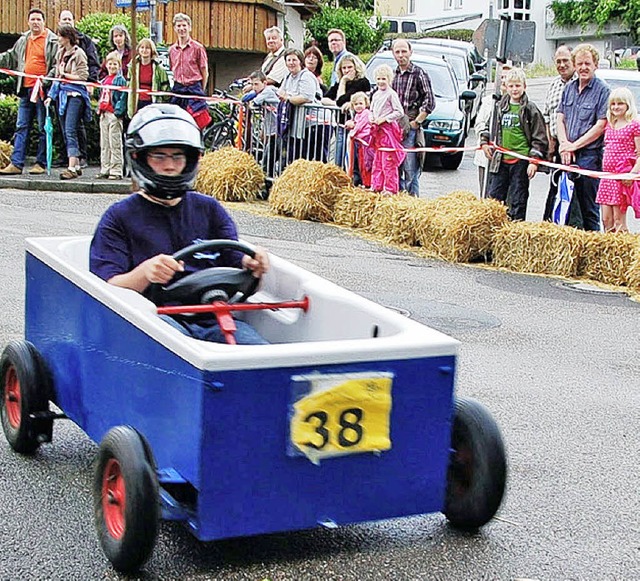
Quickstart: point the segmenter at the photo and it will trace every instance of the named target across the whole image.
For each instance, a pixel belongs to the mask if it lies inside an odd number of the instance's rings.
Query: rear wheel
[[[478,402],[468,399],[459,399],[454,402],[454,413],[450,462],[447,477],[447,490],[444,514],[452,526],[465,530],[477,529],[491,520],[501,505],[506,484],[507,467],[504,445],[497,425],[487,410]]]
[[[94,505],[95,523],[100,543],[105,554],[116,570],[125,573],[135,572],[148,560],[156,541],[160,514],[158,482],[151,450],[142,436],[134,429],[128,426],[118,426],[110,430],[100,444],[94,483]]]
[[[43,442],[51,440],[52,426],[52,419],[45,416],[48,411],[50,384],[42,358],[32,344],[26,341],[13,341],[7,345],[0,358],[0,389],[2,389],[0,404],[0,413],[3,430],[10,446],[17,452],[31,455]],[[43,414],[40,418],[34,414]]]

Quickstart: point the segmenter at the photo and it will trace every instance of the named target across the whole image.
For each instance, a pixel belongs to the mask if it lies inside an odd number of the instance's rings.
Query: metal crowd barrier
[[[241,123],[239,114],[237,147],[251,154],[264,170],[268,179],[272,180],[280,175],[288,165],[297,159],[302,159],[333,163],[346,169],[349,165],[348,158],[346,132],[344,128],[344,116],[338,107],[317,105],[292,106],[291,121],[286,133],[282,134],[278,129],[277,106],[244,104]]]

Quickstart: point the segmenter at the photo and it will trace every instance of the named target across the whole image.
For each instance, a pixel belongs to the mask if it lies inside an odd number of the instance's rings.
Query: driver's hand
[[[143,264],[143,270],[146,280],[150,283],[155,283],[166,284],[174,277],[175,273],[184,271],[184,263],[181,261],[177,261],[170,255],[160,254],[146,260]]]
[[[269,260],[267,250],[256,246],[255,251],[255,257],[253,258],[245,254],[242,259],[242,266],[252,271],[253,275],[259,278],[269,270]]]

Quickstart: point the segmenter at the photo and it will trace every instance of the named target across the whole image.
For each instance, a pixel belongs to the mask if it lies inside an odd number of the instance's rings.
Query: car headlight
[[[462,124],[460,121],[452,120],[433,120],[428,122],[427,127],[432,130],[451,131],[460,131],[462,128]]]

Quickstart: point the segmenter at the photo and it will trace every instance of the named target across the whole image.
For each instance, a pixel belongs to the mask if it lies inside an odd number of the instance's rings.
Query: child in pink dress
[[[391,87],[394,72],[388,65],[380,65],[374,72],[377,89],[371,98],[372,146],[375,152],[373,161],[371,186],[374,191],[382,192],[388,194],[396,194],[399,189],[399,180],[398,169],[407,155],[402,148],[402,131],[397,121],[405,114],[397,93]],[[380,151],[380,148],[388,148],[393,151]]]
[[[346,129],[350,130],[349,136],[355,140],[355,148],[357,152],[357,158],[362,184],[367,188],[371,187],[371,178],[374,155],[374,151],[371,147],[371,122],[369,106],[370,102],[366,93],[360,91],[353,94],[350,98],[351,107],[355,113],[354,119],[346,121],[345,125]]]
[[[637,118],[637,108],[631,91],[624,86],[613,90],[610,95],[604,141],[603,171],[617,173],[640,173],[640,123]],[[628,231],[626,220],[626,213],[629,206],[634,208],[636,217],[640,217],[640,182],[633,180],[619,180],[601,179],[595,202],[600,204],[603,224],[606,232]]]

